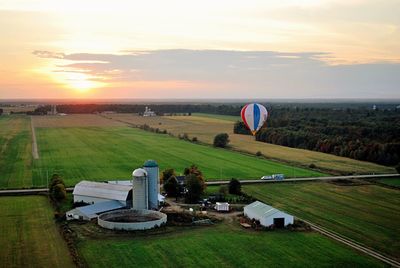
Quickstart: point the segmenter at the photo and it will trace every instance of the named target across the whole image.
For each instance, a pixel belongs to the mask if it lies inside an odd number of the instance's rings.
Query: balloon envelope
[[[263,126],[267,119],[268,115],[267,109],[262,105],[257,103],[251,103],[253,104],[248,104],[243,107],[241,111],[241,116],[243,121],[248,128],[249,128],[253,135],[255,135],[258,130]]]

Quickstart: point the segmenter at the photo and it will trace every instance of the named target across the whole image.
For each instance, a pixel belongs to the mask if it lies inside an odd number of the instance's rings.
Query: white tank
[[[148,184],[148,203],[149,209],[153,209],[157,210],[159,206],[158,199],[159,191],[160,187],[159,178],[159,168],[157,162],[153,160],[148,160],[144,163],[143,167],[146,171],[147,172]]]
[[[140,168],[135,170],[134,170],[132,174],[132,180],[133,189],[132,193],[133,201],[132,208],[136,210],[147,209],[148,209],[148,175],[145,169]]]

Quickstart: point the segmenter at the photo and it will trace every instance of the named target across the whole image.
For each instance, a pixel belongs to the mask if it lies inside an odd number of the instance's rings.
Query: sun
[[[71,88],[80,93],[85,93],[95,88],[101,87],[104,83],[93,80],[93,77],[91,77],[87,74],[83,73],[71,72],[68,73],[65,73],[64,83],[65,83],[67,87]]]

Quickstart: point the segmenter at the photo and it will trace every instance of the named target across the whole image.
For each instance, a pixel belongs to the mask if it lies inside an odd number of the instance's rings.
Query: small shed
[[[74,202],[84,202],[90,204],[112,200],[120,201],[125,207],[132,199],[132,186],[126,185],[107,183],[96,182],[88,181],[82,181],[75,185],[73,192]]]
[[[222,211],[226,212],[229,211],[229,203],[225,202],[216,202],[216,204],[214,208],[216,208],[214,209],[218,211]]]
[[[293,224],[294,220],[293,216],[286,213],[261,202],[256,201],[244,207],[244,214],[247,218],[258,220],[262,226],[268,227],[273,226],[277,228],[282,228],[290,224]]]

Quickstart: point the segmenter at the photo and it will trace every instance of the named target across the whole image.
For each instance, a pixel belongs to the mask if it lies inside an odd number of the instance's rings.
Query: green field
[[[127,127],[120,127],[106,128],[93,127],[89,128],[37,128],[36,132],[39,149],[40,159],[35,161],[34,176],[34,186],[40,186],[45,184],[46,173],[47,169],[50,174],[56,172],[62,174],[66,183],[71,186],[83,179],[97,180],[123,178],[130,178],[132,170],[140,166],[148,159],[155,159],[160,165],[161,170],[167,168],[175,168],[178,172],[183,172],[184,168],[194,164],[198,165],[208,179],[233,178],[258,178],[264,175],[279,173],[301,177],[306,176],[320,176],[324,174],[309,170],[291,167],[287,165],[246,155],[239,153],[183,141],[167,135],[157,134]]]
[[[387,178],[378,180],[378,182],[380,182],[388,185],[395,186],[400,186],[400,177],[398,178]]]
[[[26,116],[0,116],[0,188],[13,188],[30,187],[32,184],[32,156],[30,118]]]
[[[383,264],[364,255],[360,255],[354,251],[316,233],[305,233],[284,231],[270,232],[257,232],[243,229],[223,224],[216,226],[199,228],[162,235],[120,239],[95,239],[85,238],[79,244],[79,252],[92,267],[221,267],[336,267],[383,267]]]
[[[21,197],[0,197],[0,259],[1,267],[75,267],[70,257],[68,249],[57,228],[54,222],[52,209],[47,199],[41,196],[25,196]]]
[[[400,191],[374,185],[350,186],[340,186],[329,183],[317,182],[311,183],[294,183],[259,185],[244,186],[244,191],[249,194],[265,202],[288,212],[343,235],[365,245],[400,259]]]

